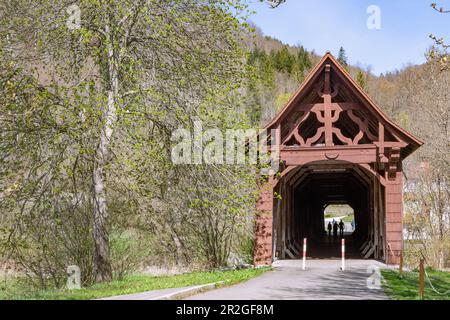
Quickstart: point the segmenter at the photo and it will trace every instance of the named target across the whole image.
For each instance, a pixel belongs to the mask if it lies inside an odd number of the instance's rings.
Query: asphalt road
[[[310,300],[314,299],[325,300],[381,300],[388,299],[383,290],[367,284],[367,280],[374,273],[367,268],[374,267],[384,267],[382,263],[372,260],[346,260],[345,272],[340,270],[341,261],[336,259],[315,259],[307,261],[307,269],[302,271],[301,260],[286,260],[274,262],[274,270],[266,273],[261,276],[233,286],[217,289],[193,296],[187,299],[196,300],[268,300],[272,299],[281,300]]]

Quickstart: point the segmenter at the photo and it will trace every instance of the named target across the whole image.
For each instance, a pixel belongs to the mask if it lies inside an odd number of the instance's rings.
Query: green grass
[[[419,288],[419,272],[404,272],[402,280],[399,276],[398,271],[390,270],[382,270],[382,274],[385,280],[385,292],[392,298],[396,300],[418,300],[419,298],[418,292]],[[450,289],[450,272],[436,271],[427,269],[428,274],[434,287],[440,292],[444,292]],[[430,286],[426,278],[425,280],[425,300],[450,300],[450,294],[443,296],[435,293]]]
[[[345,216],[345,217],[341,219],[345,222],[350,222],[354,219],[354,215],[347,215],[346,217],[344,213],[344,215],[340,214],[326,214],[323,216],[327,219],[331,218],[335,218]]]
[[[336,213],[327,213],[323,216],[328,219],[329,218],[335,218],[344,216],[346,214]]]
[[[93,299],[111,296],[143,292],[153,290],[182,287],[205,284],[223,281],[225,286],[234,284],[251,279],[271,269],[267,267],[268,268],[249,269],[226,271],[199,272],[169,276],[159,276],[157,277],[145,275],[131,275],[120,281],[115,281],[105,284],[98,284],[78,290],[62,290],[34,291],[27,287],[21,279],[10,279],[7,283],[0,281],[0,299],[18,299],[49,300],[80,300]]]
[[[354,218],[354,215],[349,215],[347,216],[342,219],[344,223],[345,222],[351,223]]]

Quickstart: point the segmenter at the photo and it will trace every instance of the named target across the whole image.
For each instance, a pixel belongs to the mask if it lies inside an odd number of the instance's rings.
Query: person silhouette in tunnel
[[[342,222],[342,218],[339,223],[340,238],[341,237],[345,236],[344,235],[344,231],[345,225],[343,221]]]
[[[332,224],[330,220],[327,227],[328,232],[328,236],[331,237],[332,228]]]
[[[338,225],[336,221],[334,221],[333,226],[333,233],[334,237],[337,237],[338,235]]]

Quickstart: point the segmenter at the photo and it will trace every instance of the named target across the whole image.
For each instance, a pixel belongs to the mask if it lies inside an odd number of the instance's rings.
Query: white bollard
[[[341,249],[342,259],[341,270],[344,271],[345,269],[345,239],[342,239],[341,242]]]
[[[306,268],[306,258],[307,242],[307,238],[304,238],[303,245],[303,254],[302,269],[305,270]]]

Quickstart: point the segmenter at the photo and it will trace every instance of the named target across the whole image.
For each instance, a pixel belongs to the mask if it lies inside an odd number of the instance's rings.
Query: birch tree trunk
[[[95,268],[96,282],[106,282],[112,280],[112,272],[109,248],[109,235],[108,228],[109,218],[105,185],[105,166],[110,156],[110,149],[111,139],[115,122],[117,117],[116,103],[116,99],[118,92],[118,76],[115,51],[114,52],[113,42],[110,25],[111,21],[108,21],[105,28],[105,34],[107,43],[108,55],[108,75],[109,81],[107,91],[107,105],[103,113],[103,124],[100,133],[100,139],[98,148],[96,152],[93,174],[93,192],[94,196],[93,215],[93,235],[95,247],[95,255],[94,260]]]

